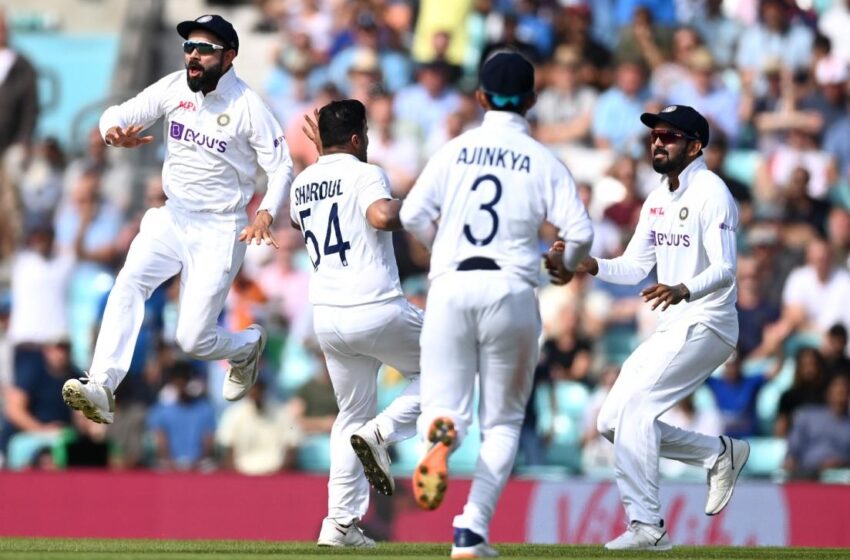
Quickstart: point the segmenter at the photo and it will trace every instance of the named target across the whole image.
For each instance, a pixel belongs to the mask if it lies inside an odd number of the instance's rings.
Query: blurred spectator
[[[823,143],[823,148],[833,159],[836,169],[836,173],[837,177],[843,179],[846,183],[850,178],[850,115],[847,114],[847,104],[844,107],[844,114],[830,125],[826,130]]]
[[[739,233],[743,233],[745,228],[749,228],[753,221],[753,196],[748,186],[727,174],[725,168],[725,164],[729,149],[729,143],[725,135],[721,132],[712,130],[710,145],[703,149],[706,167],[721,178],[739,205]]]
[[[840,60],[833,56],[829,55],[816,63],[814,75],[816,87],[814,91],[804,99],[801,104],[804,108],[818,114],[821,120],[822,126],[817,138],[821,140],[831,127],[847,114],[847,100],[848,70],[846,62]]]
[[[298,389],[289,402],[290,413],[304,435],[323,434],[330,434],[335,419],[339,411],[335,395],[325,361],[324,356],[318,349],[312,350],[320,366],[314,376]]]
[[[850,378],[850,356],[848,356],[848,331],[844,324],[839,323],[834,325],[825,333],[820,347],[820,351],[823,358],[825,370],[825,376],[828,381],[837,376],[844,376]]]
[[[585,474],[603,473],[608,472],[613,473],[614,463],[614,446],[598,432],[597,419],[603,403],[614,384],[619,374],[619,368],[612,366],[607,366],[602,371],[598,384],[591,395],[583,415],[581,443],[582,449],[582,469]]]
[[[782,242],[778,225],[771,223],[756,223],[747,234],[746,241],[752,255],[755,260],[760,292],[768,303],[781,307],[783,300],[783,293],[787,278],[796,267],[800,264],[802,259],[794,252],[782,247]]]
[[[19,187],[25,222],[28,219],[46,218],[51,220],[63,194],[65,163],[65,156],[56,138],[49,137],[36,143],[31,160],[20,178]]]
[[[583,84],[579,71],[581,62],[580,55],[573,47],[562,46],[557,49],[549,74],[549,84],[540,93],[534,109],[536,124],[534,131],[535,137],[542,143],[560,148],[570,144],[584,145],[588,143],[594,104],[597,96],[593,89]]]
[[[355,53],[348,71],[349,83],[349,98],[357,99],[368,106],[370,102],[373,92],[382,89],[382,76],[378,60],[378,56],[376,52],[368,49],[361,49]]]
[[[786,229],[785,237],[787,243],[793,243],[797,245],[805,245],[811,238],[826,236],[826,223],[830,207],[828,202],[810,196],[809,191],[810,176],[808,170],[802,167],[798,167],[793,170],[784,194],[782,217]],[[794,237],[800,241],[791,241],[792,229]]]
[[[590,31],[592,21],[595,15],[586,1],[578,0],[567,4],[562,10],[556,11],[555,22],[556,44],[569,47],[578,53],[581,62],[580,71],[581,82],[592,86],[599,90],[605,90],[610,84],[612,79],[610,66],[612,55],[608,47],[594,38]]]
[[[301,439],[300,428],[291,416],[288,408],[267,398],[265,381],[260,379],[254,385],[244,399],[225,410],[216,434],[216,440],[223,450],[223,468],[249,475],[265,475],[292,468],[295,464],[296,452]]]
[[[557,328],[543,344],[538,365],[545,373],[539,376],[549,382],[567,380],[590,384],[588,377],[590,371],[592,343],[579,332],[580,323],[578,313],[568,306],[564,306],[559,316],[560,320]]]
[[[256,323],[265,322],[266,318],[265,305],[268,300],[266,295],[258,283],[246,274],[245,269],[240,267],[235,276],[230,290],[227,295],[225,308],[226,328],[234,332],[239,332]]]
[[[354,43],[336,54],[331,60],[328,68],[329,76],[338,89],[347,96],[351,95],[350,83],[348,77],[348,73],[357,55],[364,49],[377,53],[380,70],[385,85],[391,92],[397,92],[409,83],[411,72],[411,61],[408,57],[381,44],[378,23],[376,16],[372,11],[364,10],[356,14],[354,37]]]
[[[48,218],[32,219],[27,225],[25,246],[13,257],[11,275],[11,313],[8,337],[16,345],[39,345],[62,338],[70,332],[68,319],[70,282],[75,260],[73,253],[60,253],[55,248],[53,227]]]
[[[670,26],[676,23],[677,19],[676,6],[675,0],[619,0],[615,3],[616,7],[615,10],[616,24],[621,27],[627,24],[635,19],[641,10],[645,10],[653,18],[651,19],[661,25]]]
[[[723,0],[705,0],[705,13],[691,21],[700,34],[720,68],[726,68],[734,64],[735,50],[742,30],[740,24],[736,20],[726,17],[722,9]]]
[[[78,261],[71,280],[70,329],[74,361],[78,364],[88,364],[93,339],[92,335],[104,293],[109,290],[114,279],[114,267],[120,255],[119,236],[123,222],[123,215],[115,206],[100,197],[100,173],[94,170],[89,170],[80,175],[71,194],[71,200],[59,210],[56,220],[56,242],[61,251],[70,251],[76,253]]]
[[[797,352],[795,360],[794,378],[791,387],[781,395],[774,427],[774,435],[778,437],[787,437],[792,427],[792,423],[795,419],[795,411],[807,405],[818,405],[824,403],[824,360],[816,348],[804,347]]]
[[[393,109],[393,96],[385,92],[379,92],[371,98],[368,108],[369,162],[380,166],[386,173],[393,196],[404,198],[413,185],[418,175],[420,158],[419,147],[411,138],[399,133]]]
[[[629,233],[634,232],[644,201],[640,194],[638,184],[638,163],[635,158],[627,157],[619,157],[614,164],[610,172],[611,176],[618,181],[623,188],[623,197],[605,208],[603,217],[624,231]]]
[[[666,100],[670,98],[672,90],[679,84],[688,82],[691,76],[692,56],[697,50],[702,48],[702,39],[694,28],[688,26],[676,28],[673,33],[670,48],[649,57],[649,47],[644,47],[645,56],[651,59],[650,66],[652,70],[650,82],[650,89],[653,97],[658,100]],[[700,61],[704,67],[704,61]]]
[[[844,208],[834,206],[831,210],[827,221],[828,239],[836,263],[846,268],[850,268],[850,211]]]
[[[487,43],[483,49],[481,58],[479,62],[479,67],[491,55],[495,52],[501,50],[509,50],[518,52],[534,64],[539,64],[542,60],[542,55],[534,44],[528,42],[519,36],[519,18],[517,14],[513,12],[508,12],[503,14],[501,35],[497,40]]]
[[[5,11],[0,8],[0,160],[10,146],[18,145],[28,151],[30,147],[36,124],[39,110],[38,94],[36,85],[37,77],[35,70],[27,58],[11,48]]]
[[[847,321],[848,309],[847,303],[850,299],[850,273],[845,268],[834,265],[830,247],[823,239],[817,239],[806,246],[806,265],[793,271],[784,286],[782,316],[779,323],[769,328],[765,335],[777,343],[782,341],[795,332],[825,333],[834,323]]]
[[[780,307],[764,298],[762,291],[762,285],[759,280],[758,264],[755,258],[745,255],[739,256],[736,275],[738,292],[737,307],[739,326],[738,352],[741,359],[761,356],[770,352],[761,348],[763,340],[764,329],[769,325],[777,321],[780,316]]]
[[[300,233],[287,223],[275,232],[279,247],[273,254],[274,258],[265,264],[257,274],[257,282],[264,294],[268,297],[270,310],[282,318],[285,325],[293,325],[304,313],[309,312],[308,290],[310,276],[308,272],[299,268],[297,264],[297,257],[304,248],[304,241]]]
[[[723,433],[723,421],[717,410],[713,407],[705,407],[697,408],[694,401],[694,394],[691,394],[661,415],[658,420],[672,426],[693,432],[697,432],[711,436],[719,436]],[[659,470],[663,476],[670,478],[691,476],[701,478],[705,476],[705,469],[702,464],[694,465],[667,458],[661,457],[659,464]]]
[[[721,433],[737,439],[745,439],[759,435],[756,408],[758,394],[762,387],[778,373],[778,367],[772,369],[767,372],[744,374],[742,368],[742,353],[735,351],[723,366],[723,376],[711,376],[706,381],[706,385],[712,393],[721,417],[722,424]]]
[[[827,387],[826,404],[802,408],[796,416],[788,438],[788,453],[785,463],[785,469],[793,476],[811,477],[819,475],[823,470],[850,467],[850,416],[847,411],[850,404],[850,381],[844,377],[835,377]]]
[[[98,127],[94,127],[89,132],[86,139],[86,151],[84,155],[73,160],[69,163],[65,173],[64,196],[72,199],[75,191],[85,175],[97,175],[99,184],[99,195],[112,206],[121,212],[126,212],[131,205],[138,201],[132,200],[133,171],[129,164],[114,162],[114,153],[108,151]]]
[[[553,30],[548,18],[541,14],[541,7],[544,3],[543,0],[517,0],[516,5],[516,12],[518,19],[517,36],[522,40],[533,44],[542,61],[550,58],[554,49],[554,39]]]
[[[706,47],[697,47],[691,51],[687,59],[689,74],[687,79],[678,83],[671,88],[667,99],[668,103],[692,106],[703,114],[711,125],[713,140],[717,132],[721,132],[733,145],[738,137],[740,122],[740,101],[737,94],[730,90],[717,75],[714,59]]]
[[[620,153],[627,153],[634,156],[645,151],[644,143],[640,140],[645,136],[645,128],[639,120],[640,115],[645,111],[649,97],[645,87],[645,68],[637,62],[623,61],[617,65],[615,85],[603,93],[598,99],[593,112],[592,134],[597,148],[610,149]]]
[[[58,435],[59,430],[69,425],[71,418],[71,411],[62,400],[61,392],[62,386],[66,380],[83,374],[70,363],[70,344],[66,338],[57,338],[43,346],[39,359],[16,365],[12,384],[4,387],[3,402],[3,423],[0,429],[0,450],[5,451],[11,436],[19,432],[32,432]]]
[[[634,11],[634,16],[620,28],[615,53],[616,60],[638,60],[653,70],[661,66],[665,61],[671,50],[672,30],[668,27],[658,25],[650,10],[644,6],[637,6]]]
[[[758,23],[745,29],[741,35],[736,57],[736,63],[741,73],[757,78],[761,69],[773,58],[781,60],[784,67],[792,71],[804,69],[809,65],[813,40],[813,32],[801,23],[792,21],[791,10],[786,0],[761,0]]]
[[[300,10],[294,15],[289,26],[290,33],[303,32],[320,59],[324,59],[330,50],[333,27],[333,19],[321,0],[301,0],[300,5]]]
[[[791,181],[793,172],[801,166],[808,172],[807,191],[812,198],[823,199],[827,196],[830,185],[834,182],[836,176],[834,164],[830,155],[817,144],[815,136],[799,126],[788,131],[786,142],[777,146],[769,156],[762,162],[757,171],[755,187],[757,196],[764,204],[780,201]]]
[[[313,117],[313,111],[340,97],[340,93],[333,84],[328,83],[322,86],[316,94],[308,103],[301,105],[297,111],[293,111],[289,121],[284,123],[286,139],[294,165],[294,172],[298,172],[316,161],[318,156],[315,146],[301,130],[305,123],[304,116],[308,115]]]
[[[415,27],[413,34],[410,56],[416,62],[428,62],[438,58],[439,41],[434,41],[435,34],[445,33],[449,38],[443,59],[451,64],[461,64],[465,57],[474,55],[483,45],[483,21],[493,10],[491,0],[481,1],[446,2],[442,0],[420,0],[413,5],[418,4]],[[477,74],[478,58],[470,66]],[[412,4],[405,2],[390,2],[387,4]],[[473,19],[475,13],[480,19]]]
[[[415,126],[421,138],[427,139],[433,127],[445,121],[448,116],[459,109],[461,104],[461,96],[449,83],[449,74],[450,70],[444,63],[434,62],[420,65],[416,73],[416,82],[398,92],[394,101],[394,111],[397,119],[405,126]]]
[[[850,27],[850,0],[833,0],[830,6],[826,11],[822,13],[818,19],[818,27],[821,33],[828,37],[832,44],[834,54],[846,64],[850,62],[850,36],[847,32]]]
[[[327,78],[326,70],[323,66],[318,66],[312,58],[309,41],[303,33],[294,32],[292,36],[294,40],[289,44],[282,48],[275,58],[275,63],[266,78],[264,89],[264,96],[278,121],[283,124],[289,122],[295,114],[302,110],[304,105],[308,104],[313,94],[318,91]],[[302,37],[303,43],[295,40]]]
[[[212,406],[206,396],[202,382],[194,376],[193,365],[188,362],[179,362],[170,369],[167,377],[169,382],[164,395],[158,403],[150,410],[147,421],[147,429],[154,435],[157,467],[161,469],[191,470],[196,469],[207,470],[211,468],[214,455],[214,436],[216,428],[215,414]]]
[[[594,232],[594,238],[590,253],[594,255],[598,255],[603,258],[611,258],[622,253],[624,247],[621,233],[616,225],[605,219],[601,216],[601,212],[596,213],[588,212],[593,222]],[[584,205],[589,210],[593,207],[594,203],[593,198],[593,189],[587,183],[579,182],[577,188],[580,199]]]

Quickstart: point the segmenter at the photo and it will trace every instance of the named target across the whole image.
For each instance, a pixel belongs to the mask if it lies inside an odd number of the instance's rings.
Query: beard
[[[219,80],[223,74],[221,62],[209,68],[204,68],[200,63],[192,61],[186,64],[186,68],[187,84],[191,91],[196,92],[201,91],[207,93],[215,89]],[[198,70],[199,74],[194,77],[190,75],[190,70]]]
[[[655,171],[662,174],[666,174],[681,168],[685,161],[687,152],[683,151],[676,156],[671,158],[669,151],[659,148],[653,152],[652,166]],[[657,159],[658,155],[664,156]]]

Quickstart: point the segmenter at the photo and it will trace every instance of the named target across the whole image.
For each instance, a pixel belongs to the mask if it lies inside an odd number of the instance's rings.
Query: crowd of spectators
[[[850,467],[848,407],[850,300],[850,59],[850,1],[736,0],[418,0],[256,0],[252,29],[245,29],[241,57],[268,56],[273,61],[261,91],[283,126],[298,171],[316,160],[315,149],[301,132],[302,117],[335,98],[354,97],[366,104],[369,121],[369,159],[387,170],[394,195],[404,198],[432,152],[482,119],[472,94],[479,64],[493,49],[516,48],[537,65],[538,103],[529,116],[532,134],[559,156],[572,171],[595,226],[594,256],[619,256],[632,234],[645,196],[660,183],[647,158],[648,135],[638,116],[674,103],[693,105],[710,120],[712,143],[704,150],[707,166],[723,177],[740,206],[738,282],[740,337],[737,352],[694,396],[666,413],[665,421],[738,437],[782,442],[779,464],[794,476],[818,477],[824,470]],[[8,468],[102,464],[113,468],[232,469],[254,475],[303,466],[298,450],[306,441],[327,436],[336,411],[333,390],[313,338],[307,291],[310,264],[300,235],[279,218],[279,250],[252,246],[231,291],[221,323],[234,330],[259,321],[271,330],[261,381],[244,401],[229,407],[218,395],[226,365],[189,361],[174,343],[174,318],[180,283],[167,282],[149,299],[130,374],[117,393],[116,423],[104,430],[71,414],[60,401],[59,386],[87,366],[107,293],[138,226],[142,209],[165,203],[159,176],[148,177],[139,197],[130,186],[139,173],[114,159],[94,129],[81,155],[35,133],[33,69],[24,56],[9,48],[4,24],[0,25],[0,108],[0,149],[3,153],[0,236],[4,294],[0,308],[0,384],[4,404],[0,448]],[[519,454],[522,468],[559,465],[594,476],[611,468],[611,446],[594,434],[595,414],[626,356],[652,328],[655,318],[633,287],[614,286],[579,274],[566,288],[543,285],[539,293],[545,333]],[[394,238],[405,294],[427,310],[428,253],[401,231]],[[274,38],[270,53],[252,52],[251,35]],[[382,390],[393,391],[394,371],[382,371]],[[554,241],[555,231],[540,231],[541,251]]]

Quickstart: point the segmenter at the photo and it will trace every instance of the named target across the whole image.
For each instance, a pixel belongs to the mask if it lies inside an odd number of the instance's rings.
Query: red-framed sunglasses
[[[697,138],[677,131],[665,129],[653,129],[650,134],[651,143],[655,143],[656,140],[660,140],[662,144],[673,144],[682,139],[693,140],[697,140]]]

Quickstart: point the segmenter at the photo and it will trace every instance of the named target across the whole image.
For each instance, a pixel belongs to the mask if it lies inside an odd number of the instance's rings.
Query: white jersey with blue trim
[[[638,284],[657,265],[657,282],[671,286],[683,283],[691,293],[689,299],[658,313],[657,330],[664,331],[677,324],[703,323],[733,347],[737,343],[739,329],[736,308],[736,233],[739,219],[737,206],[723,180],[708,169],[701,155],[679,175],[679,188],[670,192],[666,176],[662,178],[662,185],[650,193],[643,206],[635,232],[622,256],[612,259],[597,259],[599,267],[598,279],[621,284]]]
[[[480,127],[464,133],[440,149],[429,161],[404,203],[401,212],[401,220],[405,228],[424,243],[432,247],[430,279],[458,269],[462,262],[472,258],[493,260],[500,270],[520,277],[535,287],[538,283],[541,267],[540,226],[545,220],[555,225],[568,246],[566,259],[568,268],[573,268],[587,252],[593,237],[591,222],[577,192],[575,182],[566,167],[543,145],[530,136],[527,121],[518,114],[502,111],[487,111]]]
[[[352,306],[379,302],[403,296],[393,246],[391,232],[377,230],[366,220],[366,211],[374,201],[393,198],[385,175],[379,166],[362,162],[353,155],[341,153],[321,156],[316,163],[308,167],[294,179],[290,194],[290,217],[301,229],[314,270],[310,280],[309,299],[313,305]]]
[[[244,210],[254,193],[258,163],[268,175],[268,188],[259,208],[269,210],[273,217],[280,208],[292,179],[292,163],[281,127],[260,97],[235,75],[235,69],[231,68],[221,76],[215,89],[209,93],[194,92],[188,87],[185,69],[167,75],[124,103],[109,107],[100,118],[100,130],[103,137],[112,126],[142,125],[145,129],[163,116],[166,154],[163,169],[163,188],[170,205],[191,212],[232,213]]]

